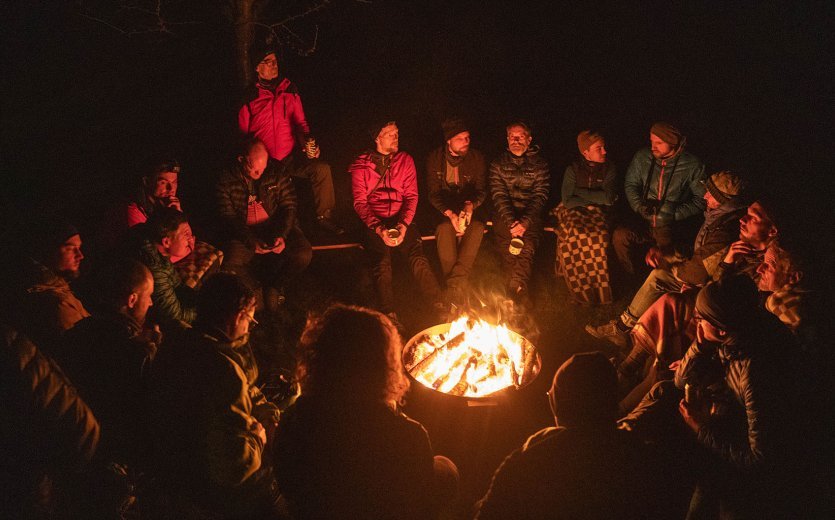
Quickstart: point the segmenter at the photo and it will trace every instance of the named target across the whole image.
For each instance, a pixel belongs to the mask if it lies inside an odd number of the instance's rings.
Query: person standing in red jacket
[[[399,132],[395,121],[389,121],[375,126],[371,132],[375,140],[376,150],[361,153],[348,168],[352,179],[353,204],[356,212],[365,225],[363,244],[372,261],[372,273],[377,289],[382,310],[392,316],[394,299],[392,284],[392,272],[391,257],[393,251],[407,255],[410,267],[422,293],[431,300],[439,312],[443,309],[438,282],[423,252],[420,233],[413,222],[418,202],[418,191],[415,165],[412,156],[399,150]]]
[[[311,182],[316,206],[317,221],[322,228],[334,234],[342,234],[345,230],[332,220],[332,212],[335,205],[335,196],[330,165],[320,159],[321,151],[311,135],[297,87],[288,79],[280,75],[276,50],[269,46],[258,46],[250,52],[257,75],[256,85],[237,115],[240,132],[257,137],[265,144],[271,159],[281,162],[293,176],[308,178]],[[304,148],[300,151],[296,145],[302,143]]]

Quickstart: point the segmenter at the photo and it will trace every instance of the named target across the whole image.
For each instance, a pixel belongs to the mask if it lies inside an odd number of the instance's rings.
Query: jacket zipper
[[[663,177],[665,172],[666,160],[661,161],[661,169],[659,174],[659,178],[657,192],[657,200],[661,201],[662,194],[663,190]],[[653,227],[657,227],[657,223],[656,221],[658,212],[660,209],[660,204],[656,211],[653,215]]]

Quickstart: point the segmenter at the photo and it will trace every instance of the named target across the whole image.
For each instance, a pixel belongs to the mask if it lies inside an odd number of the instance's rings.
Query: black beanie
[[[250,47],[249,54],[251,69],[255,69],[269,54],[275,54],[278,59],[279,53],[274,45],[262,42],[257,42]]]
[[[457,118],[448,118],[442,124],[444,136],[444,140],[447,141],[453,137],[461,133],[469,130],[468,126],[463,119]]]
[[[390,117],[383,117],[373,120],[368,126],[368,133],[372,140],[376,140],[380,133],[383,128],[387,126],[392,124],[396,124],[395,120]]]

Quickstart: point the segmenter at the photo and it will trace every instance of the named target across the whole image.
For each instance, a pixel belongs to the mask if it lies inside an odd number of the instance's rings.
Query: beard
[[[77,280],[80,276],[80,270],[76,269],[72,270],[71,268],[66,270],[57,271],[57,275],[69,282]]]

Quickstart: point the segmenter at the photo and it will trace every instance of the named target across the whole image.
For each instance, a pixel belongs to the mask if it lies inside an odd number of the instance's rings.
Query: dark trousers
[[[414,223],[408,226],[406,234],[402,243],[395,247],[388,247],[375,232],[365,226],[363,245],[370,258],[372,266],[372,275],[378,292],[380,307],[383,312],[392,312],[394,303],[394,298],[392,280],[392,254],[406,255],[413,275],[422,294],[433,302],[440,301],[440,289],[436,278],[426,257],[423,252],[421,238],[418,230]]]
[[[451,222],[447,219],[436,227],[436,244],[442,271],[445,277],[448,288],[462,290],[466,288],[469,274],[478,252],[483,237],[485,225],[480,221],[472,220],[462,237],[458,237]]]
[[[617,226],[612,235],[612,244],[619,262],[625,271],[630,274],[635,274],[638,267],[643,265],[643,258],[650,246],[656,245],[663,250],[669,250],[673,244],[673,232],[671,227],[665,226],[652,228],[646,221],[636,221]]]
[[[303,156],[297,156],[292,154],[284,159],[289,172],[292,176],[305,178],[310,180],[316,208],[316,215],[330,217],[331,212],[335,206],[335,195],[330,164],[319,159],[308,159]]]
[[[291,229],[285,241],[285,249],[279,254],[270,253],[264,254],[256,254],[254,250],[237,240],[232,240],[223,248],[224,254],[223,271],[240,274],[252,288],[263,287],[281,288],[288,282],[305,270],[312,258],[312,246],[298,227]]]
[[[526,290],[532,270],[535,252],[542,232],[542,221],[533,221],[522,238],[524,245],[519,255],[514,255],[509,252],[509,246],[512,238],[509,227],[499,219],[494,219],[493,229],[503,262],[505,272],[508,280],[507,287],[511,293],[515,293],[519,288]]]

